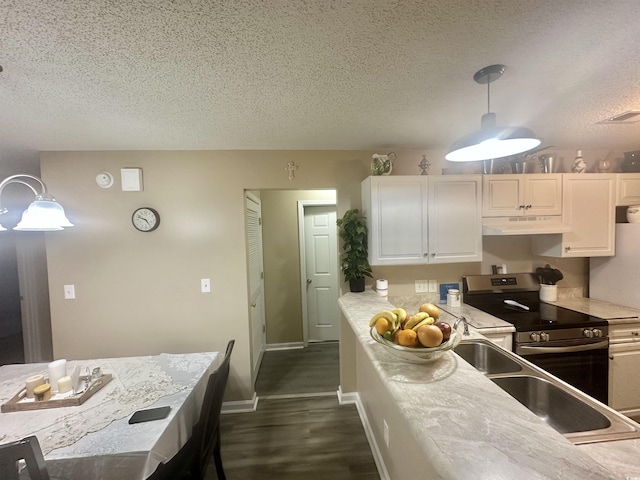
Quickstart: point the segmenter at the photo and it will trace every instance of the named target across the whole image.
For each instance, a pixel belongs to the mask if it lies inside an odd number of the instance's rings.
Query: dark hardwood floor
[[[221,421],[222,457],[227,480],[359,480],[380,479],[361,423],[354,405],[338,405],[337,396],[316,397],[259,400],[257,412],[223,415]],[[216,479],[215,469],[212,464],[207,471],[206,480]]]
[[[339,342],[324,342],[311,344],[302,349],[267,351],[264,355],[256,382],[256,391],[258,396],[262,398],[285,395],[336,392],[339,386]]]
[[[380,480],[377,469],[355,405],[338,405],[337,392],[339,385],[339,364],[338,341],[310,345],[303,349],[266,352],[256,382],[256,391],[260,397],[256,412],[221,415],[221,440],[224,469],[228,480]],[[213,464],[207,470],[206,480],[214,480],[216,476]]]

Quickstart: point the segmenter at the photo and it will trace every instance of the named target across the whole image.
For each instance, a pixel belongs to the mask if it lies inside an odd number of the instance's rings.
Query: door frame
[[[306,263],[305,234],[304,223],[305,207],[324,206],[333,206],[337,208],[337,201],[327,200],[297,200],[298,212],[299,251],[300,251],[299,261],[301,276],[300,281],[302,313],[303,341],[304,348],[308,346],[308,332],[307,297],[306,293],[307,289],[306,278],[307,280]]]

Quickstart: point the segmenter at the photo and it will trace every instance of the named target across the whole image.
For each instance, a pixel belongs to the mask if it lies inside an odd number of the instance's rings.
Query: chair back
[[[49,476],[46,468],[46,465],[42,451],[36,436],[30,436],[21,440],[2,445],[0,445],[0,479],[5,480],[19,480],[18,463],[19,460],[25,460],[28,473],[31,480],[49,480]]]
[[[214,449],[219,440],[219,421],[222,405],[230,368],[230,358],[234,346],[235,340],[230,340],[227,346],[224,358],[221,364],[210,376],[207,385],[200,417],[194,433],[195,446],[196,452],[193,460],[192,471],[195,470],[199,473],[194,478],[203,478],[206,469],[211,460]]]

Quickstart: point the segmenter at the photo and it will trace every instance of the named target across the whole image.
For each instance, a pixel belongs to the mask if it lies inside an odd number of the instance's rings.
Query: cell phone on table
[[[130,424],[138,423],[162,419],[166,418],[170,412],[171,408],[170,406],[164,406],[160,407],[136,411],[130,418],[128,422]]]

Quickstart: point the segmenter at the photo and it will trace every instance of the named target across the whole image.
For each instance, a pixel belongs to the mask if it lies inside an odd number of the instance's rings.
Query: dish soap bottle
[[[582,154],[582,150],[577,150],[576,157],[573,164],[570,170],[574,173],[584,173],[586,170],[586,165],[583,159]]]

